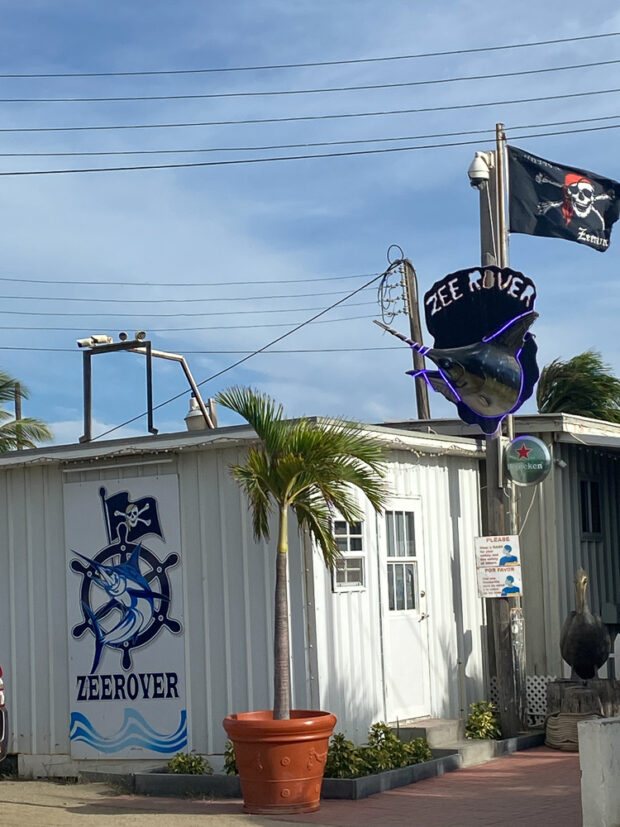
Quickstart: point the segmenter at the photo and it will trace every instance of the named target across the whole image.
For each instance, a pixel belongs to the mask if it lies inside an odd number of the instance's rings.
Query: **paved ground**
[[[200,825],[270,825],[274,827],[296,824],[376,826],[397,825],[404,827],[520,827],[581,827],[579,755],[551,750],[541,747],[489,762],[358,801],[323,801],[320,811],[310,815],[275,819],[243,815],[240,801],[209,801],[120,795],[104,784],[63,785],[41,781],[0,781],[0,826],[5,827],[65,827],[99,825],[103,827],[165,827]]]

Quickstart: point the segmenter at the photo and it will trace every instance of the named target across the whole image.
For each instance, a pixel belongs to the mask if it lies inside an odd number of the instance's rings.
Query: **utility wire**
[[[123,298],[86,297],[86,298],[67,296],[40,296],[10,295],[0,296],[1,300],[51,301],[104,303],[123,304],[148,304],[152,303],[161,304],[182,303],[217,302],[226,301],[230,302],[270,300],[295,298],[318,297],[342,295],[342,290],[336,291],[257,296],[232,296],[199,298],[177,299],[164,298],[160,299],[140,298],[135,299]],[[274,310],[268,311],[255,311],[258,312],[278,312]],[[203,315],[217,315],[217,313]],[[127,283],[127,287],[133,286]]]
[[[443,106],[347,113],[245,119],[214,121],[135,124],[96,125],[53,127],[1,127],[0,133],[28,133],[51,132],[97,131],[180,128],[234,125],[326,120],[422,113],[442,111],[452,111],[496,106],[579,98],[620,92],[620,87],[600,90],[595,90],[508,100],[506,99],[483,102]]]
[[[5,171],[0,172],[0,177],[74,174],[169,169],[182,169],[206,167],[229,166],[315,159],[336,158],[406,152],[418,150],[464,146],[479,144],[480,140],[472,140],[410,146],[328,153],[303,154],[288,156],[279,156],[264,158],[249,158],[214,161],[162,164],[136,165],[112,167],[71,168],[64,169]],[[619,124],[604,126],[519,135],[519,140],[523,139],[582,133],[594,132],[620,128]]]
[[[291,323],[290,319],[288,322],[280,323],[246,324],[238,325],[228,324],[209,326],[188,327],[184,325],[182,328],[149,328],[149,333],[182,333],[221,330],[243,330],[286,327]],[[78,327],[19,326],[12,326],[0,325],[0,332],[7,331],[46,331],[83,332],[85,325]],[[360,316],[345,317],[333,319],[322,319],[311,324],[331,324],[331,323],[374,318],[374,315],[358,315]]]
[[[375,347],[343,348],[297,349],[280,349],[265,351],[261,351],[260,355],[285,354],[341,353],[349,352],[391,351],[398,350],[402,351],[402,347],[397,346]],[[19,346],[0,346],[0,351],[23,351],[46,352],[69,353],[80,355],[78,351],[74,348],[66,348]],[[184,350],[184,354],[191,355],[221,355],[254,354],[256,351],[240,350]]]
[[[1,276],[0,282],[19,282],[37,284],[45,284],[115,286],[179,287],[203,287],[249,285],[299,283],[345,280],[351,279],[366,278],[376,274],[355,274],[346,276],[326,276],[308,279],[262,280],[214,282],[191,282],[187,283],[173,282],[131,281],[113,281],[97,279],[93,281],[77,280],[51,280]]]
[[[298,143],[254,146],[214,147],[170,149],[95,151],[37,152],[22,152],[0,153],[0,157],[72,157],[95,156],[122,156],[199,153],[255,151],[266,151],[284,149],[394,142],[430,139],[444,137],[458,137],[472,135],[495,135],[495,129],[483,129],[479,130],[464,130],[403,136]],[[604,116],[520,125],[506,126],[511,132],[518,130],[603,121],[618,119],[620,115]]]
[[[111,312],[85,313],[84,311],[75,313],[51,311],[25,311],[0,309],[0,314],[7,315],[48,316],[71,317],[82,317],[86,315],[90,318],[110,317],[115,318],[161,318],[168,317],[172,318],[189,317],[221,316],[232,315],[261,314],[307,312],[317,308],[290,308],[259,310],[243,310],[184,313],[123,313]],[[375,305],[376,301],[351,303],[349,306]]]
[[[151,155],[224,152],[261,151],[301,148],[379,143],[470,135],[495,135],[495,129],[460,131],[395,137],[344,140],[253,146],[219,147],[176,149],[143,150],[90,151],[74,152],[34,152],[0,153],[0,157],[65,157]],[[603,118],[593,118],[588,120],[602,120]],[[573,120],[560,123],[576,123]],[[518,129],[523,127],[513,127]]]
[[[0,98],[0,103],[82,103],[105,102],[132,102],[217,99],[284,96],[333,93],[416,87],[464,82],[527,76],[613,65],[620,63],[620,59],[609,60],[553,67],[487,74],[460,76],[413,81],[301,89],[203,93],[155,95],[111,96],[37,98]]]
[[[371,285],[401,264],[401,260],[396,260],[389,265],[384,272],[374,277],[363,285],[336,302],[272,340],[262,347],[244,356],[226,367],[197,383],[199,387],[231,370],[271,347],[327,313],[354,296]],[[96,436],[94,440],[99,439],[143,417],[146,412],[134,417]],[[186,395],[187,391],[177,394],[152,408],[156,410]]]
[[[43,73],[10,73],[0,74],[0,78],[60,78],[123,77],[198,74],[238,72],[317,67],[411,60],[426,58],[490,52],[592,40],[619,36],[620,32],[610,32],[599,34],[512,44],[413,54],[362,58],[263,65],[186,69],[123,71]]]

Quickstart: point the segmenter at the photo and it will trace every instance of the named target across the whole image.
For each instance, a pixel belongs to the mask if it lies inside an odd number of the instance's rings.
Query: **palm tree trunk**
[[[279,527],[276,566],[274,637],[274,708],[273,715],[274,719],[289,719],[291,702],[288,606],[287,576],[288,554],[288,506],[281,506],[279,516]]]

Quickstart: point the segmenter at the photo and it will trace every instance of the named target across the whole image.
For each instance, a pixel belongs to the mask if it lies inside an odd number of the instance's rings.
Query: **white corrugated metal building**
[[[253,432],[244,426],[17,452],[0,457],[0,648],[12,732],[10,750],[18,754],[22,774],[70,775],[86,760],[90,767],[131,762],[133,767],[160,763],[180,748],[211,754],[222,753],[226,738],[220,721],[229,713],[271,706],[274,544],[255,544],[246,502],[227,469],[242,457]],[[318,553],[290,528],[290,595],[294,707],[332,710],[340,720],[336,728],[360,743],[372,722],[429,716],[458,717],[471,701],[484,698],[484,609],[477,594],[473,538],[480,533],[479,480],[480,444],[476,441],[367,426],[390,445],[389,480],[393,496],[385,515],[377,516],[368,505],[362,524],[334,523],[344,552],[336,573],[327,572]],[[111,585],[112,569],[139,582],[119,597]],[[122,619],[102,637],[93,625],[106,626],[105,615]],[[180,715],[178,729],[166,723],[167,708]],[[129,619],[134,623],[133,637],[119,635]],[[140,558],[140,577],[130,564]]]
[[[562,413],[537,415],[515,415],[514,420],[515,435],[536,435],[548,445],[554,459],[553,470],[541,484],[529,487],[517,487],[523,586],[522,602],[525,619],[527,675],[554,678],[570,677],[570,668],[561,658],[559,643],[562,623],[575,607],[573,575],[582,566],[589,575],[588,597],[592,611],[601,616],[614,636],[620,631],[620,441],[620,424]],[[408,423],[408,427],[430,429],[435,433],[475,437],[476,429],[456,419]],[[620,655],[620,635],[616,638],[615,655],[600,671],[601,678],[611,672],[620,673],[616,663]]]

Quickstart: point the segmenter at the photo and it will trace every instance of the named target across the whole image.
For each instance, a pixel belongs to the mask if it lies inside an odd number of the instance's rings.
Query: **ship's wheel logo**
[[[79,639],[89,630],[95,638],[95,649],[91,673],[96,671],[106,647],[122,651],[122,668],[128,671],[131,667],[132,651],[147,644],[156,637],[163,627],[175,634],[182,632],[182,624],[170,616],[171,590],[168,570],[179,563],[179,555],[173,552],[162,561],[140,542],[136,543],[128,541],[131,525],[123,523],[117,528],[117,541],[99,551],[94,557],[90,558],[77,551],[72,552],[80,558],[72,561],[69,568],[82,577],[80,599],[84,620],[73,627],[72,636]]]

